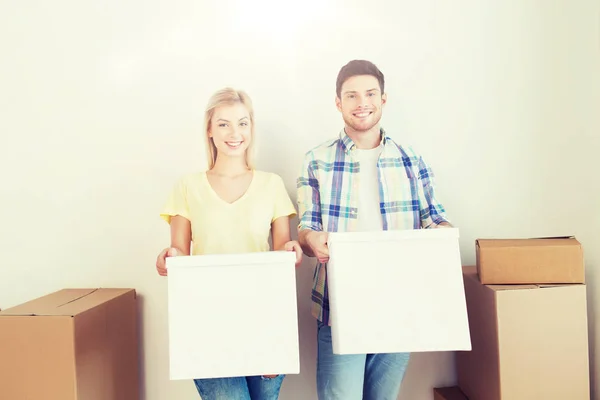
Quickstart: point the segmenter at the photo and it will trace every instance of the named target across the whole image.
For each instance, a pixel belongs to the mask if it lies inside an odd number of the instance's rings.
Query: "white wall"
[[[334,106],[335,77],[340,67],[352,58],[367,58],[377,63],[386,75],[389,100],[384,115],[384,126],[398,141],[414,145],[426,157],[438,175],[438,190],[453,221],[460,227],[463,263],[473,264],[475,237],[577,234],[586,251],[589,284],[591,352],[594,375],[600,374],[600,323],[596,315],[600,312],[599,187],[594,159],[599,155],[599,4],[596,0],[526,1],[395,1],[334,4],[332,0],[307,0],[288,10],[273,0],[202,2],[66,2],[6,1],[0,3],[0,166],[2,172],[0,242],[0,309],[67,286],[135,286],[142,300],[143,380],[145,400],[197,399],[192,383],[168,381],[166,281],[154,272],[155,254],[168,243],[168,229],[157,214],[176,177],[203,166],[204,156],[201,139],[202,111],[209,94],[227,84],[247,90],[254,99],[260,134],[261,168],[282,174],[294,200],[294,180],[304,152],[339,131],[342,121]],[[307,262],[298,273],[303,374],[286,378],[281,399],[314,399],[315,324],[308,310],[312,262]],[[431,387],[455,382],[452,354],[424,354],[413,357],[400,399],[431,399]],[[600,390],[595,382],[595,398],[600,398]]]

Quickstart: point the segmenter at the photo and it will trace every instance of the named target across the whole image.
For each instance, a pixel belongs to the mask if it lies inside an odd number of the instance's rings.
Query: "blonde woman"
[[[228,87],[217,92],[210,98],[205,114],[205,130],[208,153],[209,167],[206,172],[192,173],[181,178],[171,193],[161,214],[162,218],[170,224],[171,245],[158,255],[156,265],[158,273],[162,276],[167,276],[166,257],[184,255],[236,253],[270,251],[268,235],[272,235],[273,250],[295,251],[298,266],[301,262],[302,252],[298,243],[290,238],[290,218],[297,213],[281,179],[277,174],[255,170],[252,160],[255,136],[253,107],[250,99],[246,93]],[[194,380],[196,387],[203,400],[231,399],[248,400],[277,400],[284,376],[280,375],[201,379]]]

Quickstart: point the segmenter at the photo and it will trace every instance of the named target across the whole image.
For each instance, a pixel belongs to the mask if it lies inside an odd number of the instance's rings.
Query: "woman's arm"
[[[180,255],[190,255],[191,233],[191,224],[189,220],[181,216],[177,215],[172,217],[170,225],[171,231],[171,247],[177,250]]]
[[[302,250],[297,241],[291,241],[290,226],[289,216],[281,217],[272,222],[271,227],[273,246],[273,250],[278,251],[294,251],[296,254],[296,266],[300,265],[302,258]]]
[[[166,259],[168,257],[184,255],[190,255],[191,231],[191,225],[189,220],[184,217],[178,215],[172,217],[170,222],[171,234],[171,246],[162,250],[158,256],[156,263],[157,272],[162,276],[167,276]]]
[[[289,217],[281,217],[272,222],[271,227],[272,238],[273,244],[273,250],[277,251],[284,250],[285,244],[291,240],[290,230],[290,226]]]

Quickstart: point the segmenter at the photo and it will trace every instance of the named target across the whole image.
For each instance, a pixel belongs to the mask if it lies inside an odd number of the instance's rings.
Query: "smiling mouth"
[[[372,113],[372,111],[366,111],[368,112],[363,112],[353,113],[352,115],[356,118],[363,119],[369,117]]]
[[[231,148],[238,148],[242,145],[243,141],[236,141],[234,142],[225,142],[225,144]]]

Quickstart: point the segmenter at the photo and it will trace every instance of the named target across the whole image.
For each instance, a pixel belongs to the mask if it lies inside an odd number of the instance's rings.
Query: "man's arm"
[[[434,184],[434,175],[432,170],[425,162],[422,157],[419,157],[418,172],[418,179],[420,184],[419,193],[419,198],[421,222],[421,226],[428,229],[431,228],[452,227],[452,226],[447,217],[443,205],[436,199]]]
[[[311,229],[304,229],[298,232],[298,241],[305,255],[309,257],[315,257],[315,256],[312,250],[308,244],[308,235],[314,232],[316,232]]]
[[[316,163],[311,153],[308,153],[305,157],[299,177],[297,179],[297,201],[299,214],[298,237],[298,241],[304,253],[310,257],[317,257],[310,245],[308,240],[311,235],[323,231],[320,201],[319,182],[316,176]]]

